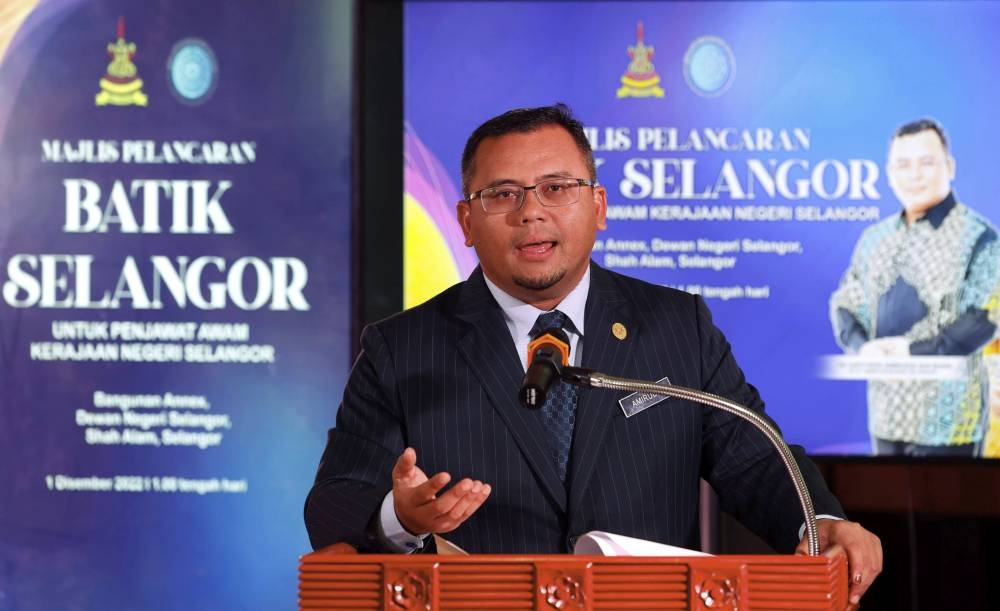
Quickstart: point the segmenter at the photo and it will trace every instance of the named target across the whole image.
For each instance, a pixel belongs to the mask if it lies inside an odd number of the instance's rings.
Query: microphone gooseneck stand
[[[802,474],[788,446],[774,427],[766,419],[756,412],[734,402],[716,395],[684,387],[659,384],[612,376],[576,367],[564,366],[559,373],[564,381],[578,386],[650,393],[687,400],[723,410],[749,422],[764,434],[777,451],[791,479],[802,508],[805,524],[809,556],[820,556],[820,544],[814,507]]]

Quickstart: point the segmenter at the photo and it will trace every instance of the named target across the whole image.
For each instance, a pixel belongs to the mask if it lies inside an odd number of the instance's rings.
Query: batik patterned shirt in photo
[[[915,222],[908,224],[903,213],[885,219],[865,230],[857,243],[851,263],[830,301],[830,314],[837,342],[850,354],[870,339],[899,336],[909,339],[911,355],[966,355],[969,375],[964,379],[935,381],[912,380],[872,381],[868,384],[869,432],[880,439],[928,445],[949,445],[975,443],[983,439],[989,382],[982,361],[982,347],[993,338],[997,328],[997,291],[1000,280],[1000,249],[995,228],[985,219],[950,195]]]

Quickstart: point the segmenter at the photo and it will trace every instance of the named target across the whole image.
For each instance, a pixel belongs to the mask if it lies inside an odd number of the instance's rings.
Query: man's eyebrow
[[[536,183],[555,178],[565,178],[574,176],[570,171],[558,171],[556,172],[551,172],[537,177]],[[517,180],[510,178],[500,178],[492,181],[483,187],[483,189],[491,188],[503,185],[513,185],[522,186]]]
[[[914,160],[935,159],[939,156],[933,153],[927,153],[929,154],[924,154],[905,156],[898,156],[889,158],[890,161],[910,161]]]
[[[539,181],[543,181],[548,179],[557,178],[566,178],[573,177],[573,173],[566,171],[559,171],[546,174],[539,177]]]
[[[516,180],[509,178],[500,178],[492,181],[483,187],[483,189],[491,188],[503,185],[518,185],[518,182]]]

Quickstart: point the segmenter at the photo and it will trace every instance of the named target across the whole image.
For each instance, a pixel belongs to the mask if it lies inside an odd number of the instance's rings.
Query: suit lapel
[[[560,479],[549,453],[540,411],[522,407],[517,399],[517,393],[524,375],[502,312],[490,293],[483,278],[481,269],[477,268],[463,287],[456,309],[456,316],[470,324],[465,333],[459,340],[459,350],[482,385],[493,406],[508,428],[542,487],[562,511],[566,511],[567,499],[566,488]]]
[[[595,265],[591,265],[591,283],[585,313],[582,366],[606,374],[622,376],[630,370],[634,355],[633,348],[641,330],[637,322],[631,318],[627,301],[606,271]],[[570,487],[570,508],[579,506],[596,463],[598,452],[594,451],[604,438],[608,426],[617,409],[616,403],[622,393],[613,390],[581,389],[579,395],[569,475]],[[614,324],[619,322],[627,332],[625,339],[619,339],[611,332]]]

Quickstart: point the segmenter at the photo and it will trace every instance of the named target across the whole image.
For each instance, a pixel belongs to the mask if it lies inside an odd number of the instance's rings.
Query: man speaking
[[[410,551],[426,546],[428,533],[449,533],[448,539],[472,553],[554,553],[571,551],[577,536],[595,529],[686,547],[697,547],[699,478],[704,477],[720,495],[721,505],[783,553],[800,548],[801,509],[792,485],[770,443],[750,425],[724,412],[671,398],[626,419],[619,403],[625,394],[610,390],[580,390],[557,381],[538,410],[526,408],[517,401],[531,339],[552,328],[566,334],[570,363],[618,376],[661,381],[715,393],[761,412],[764,406],[755,388],[748,384],[701,298],[610,272],[589,261],[597,231],[606,228],[606,192],[597,182],[592,151],[581,126],[564,105],[509,111],[484,123],[468,138],[462,158],[463,199],[456,207],[467,245],[474,247],[481,264],[468,279],[419,306],[365,328],[362,352],[355,363],[306,507],[306,523],[314,548],[342,541],[366,551]],[[855,603],[882,568],[879,539],[854,522],[825,518],[819,522],[822,544],[829,553],[847,553],[852,578],[851,595]],[[842,518],[844,513],[800,448],[796,454],[819,514]]]

